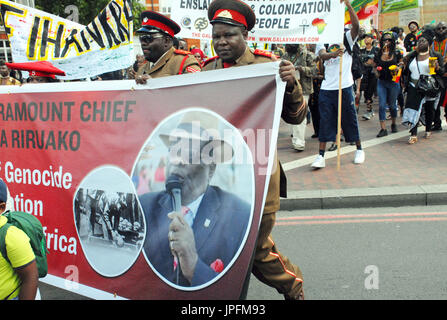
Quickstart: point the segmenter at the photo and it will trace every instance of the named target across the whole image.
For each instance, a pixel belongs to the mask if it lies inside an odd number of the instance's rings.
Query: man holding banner
[[[348,9],[352,25],[351,29],[345,32],[343,45],[334,44],[326,46],[321,44],[317,46],[316,51],[324,63],[324,79],[322,83],[319,98],[320,123],[319,140],[319,154],[311,166],[316,169],[325,168],[325,162],[324,155],[327,141],[336,141],[338,112],[340,88],[342,92],[341,119],[341,125],[345,138],[346,142],[355,142],[357,147],[354,160],[354,164],[360,164],[364,162],[365,156],[361,146],[356,110],[354,104],[353,86],[354,82],[351,70],[352,60],[352,50],[358,36],[359,30],[359,20],[349,0],[343,0]]]
[[[275,162],[271,177],[254,255],[253,267],[252,272],[262,282],[275,288],[288,299],[303,299],[302,274],[300,269],[278,251],[271,237],[271,232],[276,220],[276,213],[279,209],[280,196],[286,196],[286,178],[275,153]],[[206,71],[274,61],[276,57],[272,54],[258,50],[252,51],[246,44],[248,33],[255,25],[256,18],[254,13],[250,7],[241,1],[237,0],[214,0],[208,10],[208,18],[213,27],[212,32],[213,45],[217,56],[206,61],[202,70]],[[306,116],[306,106],[304,102],[301,87],[296,78],[294,65],[289,61],[281,61],[279,72],[281,79],[287,83],[283,105],[282,118],[287,122],[293,124],[300,124]]]

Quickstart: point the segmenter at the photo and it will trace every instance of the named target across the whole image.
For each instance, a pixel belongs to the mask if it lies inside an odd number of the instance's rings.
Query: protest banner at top
[[[133,62],[133,19],[131,7],[129,0],[112,0],[89,25],[85,26],[39,10],[5,0],[0,0],[0,8],[2,17],[11,46],[12,57],[15,62],[42,61],[51,61],[54,66],[66,72],[66,77],[59,77],[67,80],[84,78],[129,67]]]
[[[299,2],[291,0],[274,1],[244,0],[252,8],[256,15],[256,23],[254,29],[249,32],[248,41],[274,43],[331,43],[343,41],[344,10],[344,3],[340,4],[340,0],[304,0]],[[178,34],[180,37],[197,39],[210,40],[212,36],[212,28],[207,17],[207,10],[212,0],[181,0],[172,2],[171,18],[182,26],[182,31]]]
[[[419,4],[419,0],[382,0],[381,9],[381,13],[388,13],[406,10],[409,9],[418,8]]]

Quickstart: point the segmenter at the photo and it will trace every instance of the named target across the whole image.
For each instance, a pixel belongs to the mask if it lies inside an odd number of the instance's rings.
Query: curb
[[[401,186],[391,187],[369,188],[318,190],[290,191],[287,198],[281,198],[281,211],[286,211],[318,209],[354,208],[377,207],[425,206],[438,205],[447,205],[447,184],[441,185],[426,185],[402,187]]]

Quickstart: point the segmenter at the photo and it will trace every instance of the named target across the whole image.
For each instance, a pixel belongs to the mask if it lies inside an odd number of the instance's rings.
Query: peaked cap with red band
[[[180,26],[175,22],[167,17],[163,15],[153,11],[145,11],[141,13],[141,21],[142,27],[136,33],[154,33],[161,32],[170,35],[172,38],[176,34],[181,30]]]
[[[54,66],[48,61],[38,61],[34,62],[14,63],[5,63],[9,69],[21,70],[30,72],[30,76],[37,76],[46,77],[50,78],[55,79],[55,75],[66,76],[65,72],[59,69]]]
[[[255,14],[249,5],[239,0],[214,0],[210,5],[208,11],[208,18],[211,24],[216,23],[223,23],[238,26],[244,25],[249,32],[253,28],[255,24],[256,18]]]

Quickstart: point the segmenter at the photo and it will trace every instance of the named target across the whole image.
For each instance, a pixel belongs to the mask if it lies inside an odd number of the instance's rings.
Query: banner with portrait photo
[[[130,0],[111,0],[108,4],[95,18],[92,22],[85,26],[40,10],[6,0],[0,0],[1,15],[10,44],[13,61],[17,63],[33,61],[49,61],[56,67],[64,71],[67,76],[57,77],[65,80],[82,79],[129,67],[134,62],[133,49],[133,18]]]
[[[331,43],[343,41],[343,29],[345,5],[338,0],[309,0],[295,1],[291,0],[273,1],[242,0],[252,8],[256,16],[256,25],[249,33],[247,41],[263,43]],[[212,0],[197,1],[181,0],[172,2],[171,18],[180,24],[182,29],[178,37],[208,40],[212,39],[212,26],[208,23],[207,10]]]
[[[36,216],[44,227],[47,242],[49,273],[42,281],[95,299],[239,299],[254,248],[271,172],[276,169],[273,164],[285,85],[278,77],[279,63],[264,64],[155,79],[150,79],[147,85],[136,85],[134,81],[99,81],[93,87],[87,82],[36,84],[0,87],[0,176],[7,184],[11,195],[9,205]]]

